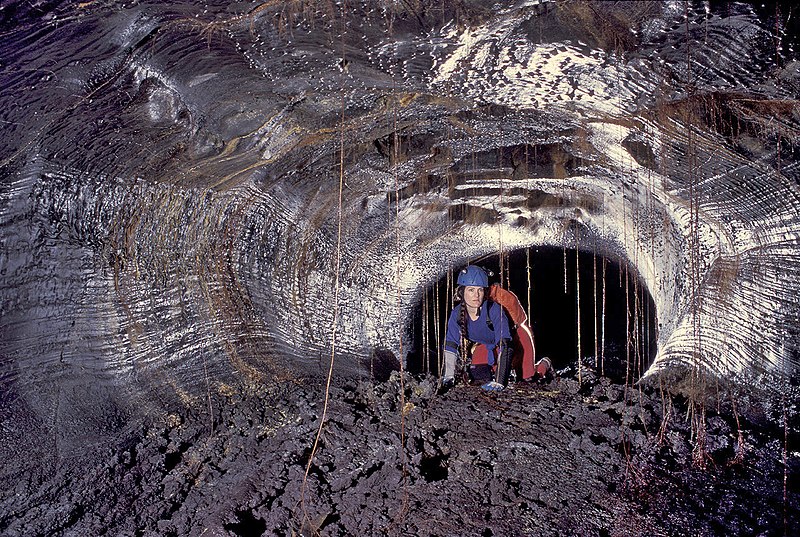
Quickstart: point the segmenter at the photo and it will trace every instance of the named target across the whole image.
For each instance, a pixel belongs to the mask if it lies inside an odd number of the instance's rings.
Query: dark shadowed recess
[[[477,260],[476,264],[492,272],[490,283],[499,282],[517,295],[529,316],[534,335],[537,359],[546,356],[551,359],[555,368],[576,367],[579,354],[584,365],[595,368],[599,373],[621,382],[632,382],[638,379],[652,362],[656,354],[657,320],[654,301],[633,267],[591,252],[553,247],[533,247],[504,254],[501,283],[500,255],[496,254]],[[412,337],[407,363],[410,372],[439,374],[447,320],[452,306],[453,280],[447,274],[423,292],[413,318]]]

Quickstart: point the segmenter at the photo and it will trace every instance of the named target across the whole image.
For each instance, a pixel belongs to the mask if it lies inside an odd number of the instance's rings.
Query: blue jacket
[[[486,300],[480,308],[478,319],[474,321],[466,314],[467,332],[468,341],[484,344],[488,349],[489,353],[488,361],[491,366],[494,362],[494,350],[504,340],[510,340],[511,336],[507,316],[499,304]],[[448,322],[444,349],[458,352],[461,341],[461,333],[458,320],[463,304],[458,304],[451,312]],[[487,314],[491,324],[487,322]]]

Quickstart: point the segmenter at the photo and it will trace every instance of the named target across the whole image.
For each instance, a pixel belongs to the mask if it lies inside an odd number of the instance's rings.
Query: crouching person
[[[454,385],[457,365],[461,365],[464,372],[465,381],[474,384],[480,384],[485,391],[498,391],[504,389],[507,384],[511,367],[512,355],[510,346],[512,338],[507,317],[500,304],[487,300],[488,274],[478,266],[469,266],[459,272],[455,299],[456,305],[450,315],[448,322],[444,346],[445,368],[442,380],[442,388],[447,389]]]

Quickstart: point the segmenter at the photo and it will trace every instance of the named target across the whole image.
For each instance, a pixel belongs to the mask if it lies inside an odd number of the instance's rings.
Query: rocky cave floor
[[[705,411],[704,450],[698,450],[687,399],[650,384],[627,387],[583,369],[579,383],[575,370],[563,370],[548,384],[514,384],[502,393],[487,396],[476,387],[460,385],[440,396],[433,378],[404,376],[402,399],[399,373],[385,382],[341,381],[330,389],[328,419],[307,478],[303,479],[325,400],[320,382],[300,381],[272,387],[216,385],[210,398],[215,418],[212,432],[207,406],[195,405],[196,410],[153,417],[115,447],[104,446],[86,457],[62,457],[56,466],[30,471],[24,454],[4,462],[0,524],[0,535],[230,536],[391,535],[428,536],[601,535],[799,535],[797,429],[781,425],[786,413],[737,396],[735,410],[730,397],[711,397],[695,409]]]

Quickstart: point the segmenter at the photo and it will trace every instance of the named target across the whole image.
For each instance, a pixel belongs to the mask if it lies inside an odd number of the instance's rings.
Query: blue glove
[[[481,386],[484,391],[491,392],[497,392],[502,390],[505,388],[504,385],[495,381],[491,381]]]

